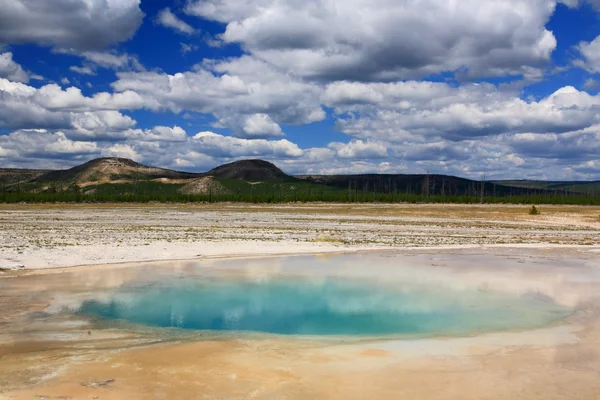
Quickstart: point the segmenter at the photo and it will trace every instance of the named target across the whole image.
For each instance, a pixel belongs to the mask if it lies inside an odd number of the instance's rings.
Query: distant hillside
[[[482,182],[451,176],[442,175],[368,174],[362,175],[301,175],[296,177],[313,182],[348,189],[346,190],[386,193],[403,193],[448,196],[480,196],[482,191]],[[483,186],[484,196],[518,196],[550,193],[545,190],[536,190],[520,187],[511,187],[491,182],[485,182]]]
[[[289,176],[272,163],[261,160],[242,160],[220,166],[206,173],[189,173],[143,165],[129,159],[117,158],[99,158],[66,170],[53,171],[0,169],[0,202],[32,201],[95,201],[99,202],[118,201],[138,202],[153,201],[210,201],[273,202],[317,201],[342,202],[461,202],[478,203],[482,201],[489,202],[580,204],[600,204],[600,182],[478,181],[452,176],[424,174],[418,175],[383,175],[375,174],[353,175],[315,175]]]
[[[534,189],[550,190],[553,191],[578,193],[590,195],[600,195],[600,181],[548,181],[526,180],[500,180],[498,181],[494,181],[495,183],[507,186]]]
[[[220,166],[208,172],[207,175],[213,176],[217,178],[250,181],[287,181],[294,180],[294,178],[287,175],[272,163],[256,159],[251,160],[246,160],[238,161]]]
[[[4,169],[0,169],[0,185],[10,185],[15,184],[18,182],[26,182],[36,178],[50,171],[49,170],[29,169],[15,169],[8,168]]]
[[[230,190],[225,187],[211,176],[206,176],[204,177],[192,179],[178,190],[179,193],[187,195],[212,195],[231,194]]]
[[[148,180],[161,178],[165,179],[187,179],[199,176],[196,174],[181,172],[160,168],[146,166],[129,159],[119,158],[98,158],[90,161],[78,166],[65,170],[50,171],[37,177],[32,180],[33,183],[38,183],[57,182],[82,186],[120,181],[131,181]]]

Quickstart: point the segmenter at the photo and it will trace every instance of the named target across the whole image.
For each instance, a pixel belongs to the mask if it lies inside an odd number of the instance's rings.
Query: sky
[[[126,157],[147,165],[198,172],[239,159],[258,158],[269,160],[290,174],[431,173],[490,179],[600,180],[600,0],[74,0],[0,0],[0,168],[67,168],[98,157]]]

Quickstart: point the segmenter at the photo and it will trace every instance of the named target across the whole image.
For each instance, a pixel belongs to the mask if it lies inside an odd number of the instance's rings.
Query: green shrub
[[[540,213],[535,206],[534,204],[530,209],[529,211],[529,215],[539,215]]]

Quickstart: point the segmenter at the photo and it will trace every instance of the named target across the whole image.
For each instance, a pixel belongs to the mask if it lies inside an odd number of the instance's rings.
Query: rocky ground
[[[560,206],[540,206],[541,215],[528,215],[529,206],[465,205],[345,205],[329,204],[258,206],[241,204],[195,205],[5,205],[0,208],[0,269],[41,268],[151,260],[176,259],[238,255],[254,255],[387,249],[498,246],[546,247],[579,246],[592,250],[600,248],[600,207]]]

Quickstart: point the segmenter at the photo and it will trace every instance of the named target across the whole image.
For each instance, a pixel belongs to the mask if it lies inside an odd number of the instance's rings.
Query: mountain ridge
[[[563,186],[557,187],[555,182],[519,180],[489,181],[478,181],[449,175],[427,174],[367,174],[325,175],[309,174],[292,176],[285,173],[273,163],[258,159],[247,159],[224,164],[203,173],[186,172],[144,165],[125,158],[105,157],[92,160],[65,170],[34,170],[0,169],[0,183],[3,191],[38,193],[72,192],[87,195],[101,192],[110,195],[149,193],[153,197],[161,194],[204,195],[260,195],[281,199],[285,196],[284,192],[296,199],[301,191],[306,191],[309,197],[329,192],[355,199],[367,199],[366,193],[392,194],[403,193],[413,196],[456,196],[483,197],[600,195],[600,186],[595,182],[560,182]]]

